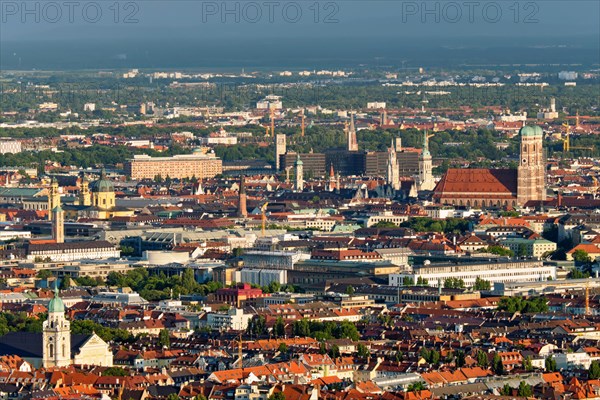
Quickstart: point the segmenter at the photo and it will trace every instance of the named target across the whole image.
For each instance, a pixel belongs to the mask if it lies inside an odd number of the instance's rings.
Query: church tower
[[[60,206],[58,206],[53,209],[51,213],[52,217],[52,238],[58,243],[64,243],[64,212]]]
[[[52,221],[52,211],[55,207],[60,206],[60,196],[58,182],[55,178],[52,178],[51,183],[48,194],[48,219]]]
[[[81,179],[79,195],[79,205],[86,206],[91,206],[92,203],[91,198],[91,193],[89,187],[89,182],[86,177],[82,173]]]
[[[399,168],[396,150],[393,141],[390,147],[388,149],[387,176],[386,177],[387,183],[395,190],[400,190]]]
[[[48,308],[48,318],[43,324],[43,368],[56,367],[63,367],[71,364],[71,342],[70,323],[65,317],[65,308],[62,299],[59,297],[58,288],[55,286],[54,297],[49,303]]]
[[[520,149],[520,158],[517,175],[517,204],[522,206],[531,200],[541,201],[545,200],[545,162],[543,152],[543,130],[538,126],[526,126],[520,129],[521,142]]]
[[[347,150],[350,152],[354,152],[358,151],[358,146],[354,121],[354,114],[351,114],[350,119],[350,124],[349,128],[346,128],[347,138]]]
[[[113,209],[115,206],[115,195],[114,186],[112,182],[108,179],[104,167],[101,171],[101,175],[99,180],[93,182],[92,187],[92,204],[100,210],[104,210],[104,211]]]
[[[417,182],[418,190],[433,190],[435,186],[435,183],[432,172],[432,159],[431,154],[429,150],[429,138],[434,135],[428,135],[426,131],[424,131],[423,136],[423,148],[418,163],[419,173]]]
[[[303,169],[303,163],[300,158],[300,156],[298,153],[297,158],[297,159],[295,163],[295,178],[296,182],[295,187],[296,191],[302,192],[304,188]]]

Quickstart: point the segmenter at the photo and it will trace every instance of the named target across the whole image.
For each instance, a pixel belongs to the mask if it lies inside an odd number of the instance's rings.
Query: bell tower
[[[86,177],[82,173],[81,178],[79,197],[79,205],[87,206],[91,206],[92,203],[91,198],[91,193],[89,187],[89,182]]]
[[[65,309],[63,301],[59,296],[58,288],[55,285],[54,296],[50,301],[48,305],[48,318],[43,324],[43,368],[67,366],[71,364],[71,342],[70,323],[65,317]]]
[[[50,187],[48,193],[48,219],[52,221],[52,210],[58,206],[60,206],[60,195],[58,182],[56,178],[52,178]]]
[[[538,126],[526,126],[520,129],[521,142],[520,147],[520,157],[518,169],[517,190],[517,201],[518,205],[522,206],[531,200],[542,201],[546,199],[545,186],[545,163],[543,149],[543,130]]]

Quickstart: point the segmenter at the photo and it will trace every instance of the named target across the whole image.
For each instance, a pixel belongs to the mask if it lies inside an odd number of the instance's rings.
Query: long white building
[[[463,263],[457,264],[452,263],[416,265],[411,267],[408,271],[389,275],[389,286],[401,286],[405,277],[417,282],[419,278],[426,279],[431,287],[437,287],[449,278],[463,279],[466,287],[472,287],[478,278],[489,281],[493,284],[497,282],[533,282],[546,280],[550,277],[556,280],[556,266],[544,266],[542,260],[504,260],[497,259],[486,262]]]

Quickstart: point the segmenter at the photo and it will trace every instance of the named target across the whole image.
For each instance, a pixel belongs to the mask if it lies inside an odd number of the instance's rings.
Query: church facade
[[[48,303],[48,318],[43,324],[43,333],[21,332],[12,332],[0,337],[0,355],[17,355],[36,368],[43,368],[66,367],[73,364],[82,365],[113,366],[113,355],[109,345],[96,334],[72,334],[70,324],[65,315],[65,306],[56,288],[54,298]]]
[[[545,175],[545,160],[543,154],[543,130],[537,126],[525,126],[520,131],[520,150],[519,165],[517,169],[449,169],[434,189],[433,199],[436,203],[458,206],[511,208],[524,205],[531,201],[542,201],[546,200]]]

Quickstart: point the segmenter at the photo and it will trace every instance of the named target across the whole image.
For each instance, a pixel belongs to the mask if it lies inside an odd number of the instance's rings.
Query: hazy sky
[[[0,0],[0,68],[139,68],[234,66],[270,66],[309,67],[319,65],[377,64],[440,65],[523,63],[570,63],[596,66],[600,65],[600,0],[483,1],[477,0],[453,1],[414,1],[388,0],[294,1],[278,0],[240,1],[82,0]]]
[[[202,1],[198,0],[180,1],[159,1],[145,0],[116,2],[111,0],[85,1],[13,1],[1,0],[0,41],[20,40],[39,41],[68,38],[73,39],[141,38],[149,40],[185,38],[210,41],[226,38],[261,39],[265,38],[300,37],[318,38],[391,37],[401,40],[408,37],[427,36],[443,40],[467,36],[496,36],[516,37],[549,35],[556,36],[586,35],[600,37],[600,1],[542,1],[355,1],[350,0],[334,1]]]

